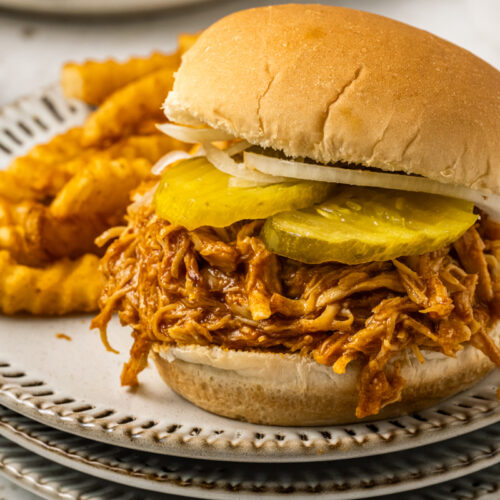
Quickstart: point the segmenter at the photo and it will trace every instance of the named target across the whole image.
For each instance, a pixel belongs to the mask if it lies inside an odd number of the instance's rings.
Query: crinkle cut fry
[[[94,154],[94,149],[84,152],[81,147],[82,127],[76,127],[56,136],[45,144],[38,145],[33,148],[25,155],[15,159],[9,166],[7,170],[0,172],[0,195],[15,202],[26,200],[44,200],[48,197],[53,196],[71,177],[72,173],[68,167],[71,161],[77,157],[84,161],[88,155]]]
[[[0,308],[3,313],[10,315],[20,312],[26,312],[38,315],[63,315],[73,311],[90,312],[96,310],[99,295],[103,285],[103,277],[99,267],[99,258],[93,254],[88,254],[74,261],[63,259],[58,261],[43,268],[35,268],[19,265],[10,255],[8,251],[0,250]]]
[[[56,218],[61,219],[73,217],[99,214],[118,217],[114,224],[119,223],[122,218],[129,200],[130,192],[142,182],[151,178],[151,165],[146,159],[137,159],[127,160],[123,158],[115,160],[111,160],[97,158],[88,164],[86,168],[77,173],[64,187],[52,202],[50,206],[50,212]]]
[[[82,128],[74,128],[63,134],[58,135],[46,144],[38,145],[25,155],[14,160],[6,171],[0,171],[0,195],[14,203],[29,200],[44,202],[58,194],[72,177],[84,171],[89,163],[97,159],[108,160],[123,158],[127,160],[142,158],[153,164],[165,154],[172,150],[185,150],[188,146],[163,134],[156,133],[148,135],[129,136],[121,139],[105,149],[87,148],[83,149],[80,144],[82,133]]]
[[[469,274],[450,249],[396,261],[348,266],[334,263],[312,266],[277,257],[276,265],[268,266],[264,248],[259,245],[259,222],[238,223],[221,231],[206,227],[192,232],[157,218],[146,196],[143,202],[132,205],[128,215],[129,225],[110,246],[102,262],[107,283],[100,301],[103,312],[93,323],[104,331],[112,310],[118,310],[122,323],[134,326],[135,345],[122,382],[135,381],[146,360],[145,350],[153,343],[218,345],[230,349],[253,349],[276,352],[297,352],[310,356],[342,373],[354,359],[361,365],[357,414],[360,418],[377,412],[385,405],[398,400],[404,387],[397,363],[399,352],[437,351],[452,356],[479,332],[485,332],[499,316],[480,299],[476,274]],[[486,242],[483,250],[490,269],[499,268],[498,254],[492,251],[495,242]],[[257,308],[248,285],[249,279],[259,292]],[[482,350],[496,363],[500,359],[487,347]],[[490,275],[496,288],[500,273]]]
[[[76,258],[86,253],[102,254],[94,243],[96,237],[111,226],[121,223],[130,199],[130,192],[143,182],[151,178],[151,164],[146,158],[136,159],[134,154],[143,148],[150,149],[151,158],[162,155],[166,144],[158,137],[134,137],[117,146],[116,152],[127,153],[131,158],[108,159],[105,155],[99,156],[88,162],[66,183],[49,206],[34,200],[15,202],[0,196],[0,249],[7,249],[20,264],[39,266],[63,257]]]
[[[82,141],[84,146],[92,146],[101,145],[111,140],[133,133],[138,124],[148,118],[163,120],[161,106],[165,97],[172,86],[175,68],[162,68],[122,87],[108,97],[97,110],[90,115],[85,124]]]
[[[85,253],[100,253],[94,242],[95,238],[110,226],[121,223],[129,200],[130,192],[142,182],[151,178],[150,163],[144,159],[127,159],[110,160],[97,157],[71,179],[58,194],[49,207],[34,201],[26,201],[18,204],[14,204],[0,198],[0,248],[8,249],[20,263],[37,266],[64,257],[76,258]]]
[[[198,38],[200,34],[200,33],[193,34],[189,34],[185,33],[178,36],[178,41],[179,51],[182,55],[183,54],[192,47]]]
[[[77,259],[88,252],[99,255],[104,252],[93,243],[96,237],[111,226],[122,223],[130,192],[151,178],[150,167],[162,156],[173,149],[186,149],[186,145],[159,133],[152,125],[155,120],[162,119],[161,104],[172,82],[172,74],[178,66],[184,48],[173,55],[156,53],[146,58],[137,58],[124,63],[101,63],[89,62],[82,65],[68,64],[63,72],[66,88],[72,97],[94,99],[96,104],[115,92],[102,108],[89,118],[90,126],[97,125],[100,136],[95,145],[84,145],[85,134],[89,125],[73,128],[34,148],[25,155],[14,160],[7,170],[0,173],[0,250],[8,250],[17,265],[38,267],[33,275],[60,259]],[[104,123],[107,118],[116,119],[122,124],[110,134]],[[117,105],[127,109],[124,115],[117,116]],[[136,81],[129,89],[117,88]],[[80,307],[75,300],[75,311]],[[138,130],[138,135],[129,135]]]
[[[131,58],[124,62],[119,62],[113,59],[102,61],[96,61],[90,60],[80,64],[74,63],[66,63],[62,69],[61,78],[61,84],[64,94],[68,98],[75,98],[95,106],[99,105],[111,94],[120,88],[159,69],[166,67],[177,68],[180,62],[180,57],[178,53],[170,54],[165,54],[158,52],[154,52],[148,56]]]
[[[8,250],[17,262],[24,265],[41,266],[63,257],[76,258],[86,253],[101,253],[94,243],[94,239],[109,226],[103,217],[93,214],[83,217],[79,214],[75,217],[64,219],[55,219],[48,207],[38,202],[29,200],[19,203],[11,203],[0,197],[0,249]]]
[[[160,52],[155,52],[143,57],[133,57],[122,63],[113,59],[101,61],[88,60],[82,63],[69,62],[64,65],[61,74],[61,84],[64,94],[68,98],[73,98],[81,100],[91,105],[98,106],[110,95],[117,90],[134,81],[162,68],[168,67],[176,69],[179,65],[181,56],[194,44],[200,34],[181,34],[178,38],[178,51],[168,54]]]

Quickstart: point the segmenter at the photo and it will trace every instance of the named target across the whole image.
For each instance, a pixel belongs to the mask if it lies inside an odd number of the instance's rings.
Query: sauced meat
[[[118,311],[121,322],[133,328],[134,341],[129,360],[122,371],[122,385],[137,385],[137,376],[146,365],[149,352],[154,343],[174,345],[215,345],[233,349],[299,353],[308,356],[342,374],[353,359],[361,363],[357,414],[359,418],[378,413],[382,407],[399,399],[404,386],[397,358],[402,351],[410,351],[423,363],[422,351],[437,351],[453,357],[469,341],[500,366],[500,352],[486,332],[500,315],[500,241],[489,237],[500,232],[491,222],[471,229],[451,247],[423,255],[351,266],[337,263],[307,265],[269,253],[258,236],[262,221],[241,222],[223,229],[205,227],[192,231],[157,218],[149,203],[137,203],[129,208],[129,224],[109,247],[103,260],[107,284],[101,298],[101,312],[94,322],[107,346],[106,326],[113,312]]]

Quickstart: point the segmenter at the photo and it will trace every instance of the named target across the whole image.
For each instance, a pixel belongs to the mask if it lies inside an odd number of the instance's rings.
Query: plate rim
[[[500,420],[500,404],[497,400],[475,401],[469,406],[459,410],[452,404],[467,399],[467,394],[477,391],[488,382],[489,376],[471,389],[438,404],[434,409],[424,410],[418,413],[432,416],[424,422],[409,417],[339,426],[326,426],[305,428],[314,437],[303,439],[299,429],[256,425],[253,438],[245,436],[238,441],[232,440],[226,435],[208,437],[201,432],[193,436],[175,429],[160,440],[156,429],[147,428],[140,430],[141,438],[134,434],[134,425],[114,425],[112,418],[97,416],[104,409],[87,402],[92,411],[77,411],[69,405],[60,402],[62,395],[42,381],[35,387],[25,383],[29,377],[24,371],[21,378],[6,378],[7,371],[14,369],[9,363],[2,365],[0,353],[0,403],[19,413],[52,427],[84,437],[89,437],[90,429],[93,429],[92,439],[114,445],[156,453],[219,460],[250,462],[289,462],[334,460],[392,452],[432,443],[470,432]],[[61,131],[61,127],[73,124],[75,119],[88,112],[88,107],[79,101],[64,99],[58,84],[40,89],[0,108],[0,121],[10,127],[9,113],[16,117],[33,118],[33,114],[46,112],[50,131],[34,131],[45,138]],[[290,430],[290,441],[280,441],[275,437],[280,429]],[[274,435],[274,441],[263,440],[257,436],[262,429],[266,429],[266,435]],[[344,432],[333,439],[327,436],[331,430]],[[22,138],[35,144],[39,142],[40,136]],[[22,151],[23,145],[12,143],[14,153]],[[40,393],[40,383],[46,390],[47,394]],[[31,105],[36,112],[26,112]],[[356,429],[365,429],[364,433],[356,433]],[[46,103],[47,98],[57,113]],[[496,376],[500,381],[500,372],[496,371]],[[0,136],[0,142],[4,142],[5,136]],[[40,111],[43,102],[46,107]],[[410,422],[406,426],[400,422]]]
[[[88,500],[113,500],[118,497],[127,500],[145,500],[142,496],[138,496],[139,491],[135,488],[130,488],[129,491],[117,484],[84,474],[69,468],[65,467],[39,456],[0,436],[0,475],[27,491],[46,499],[55,500],[80,500],[84,498]],[[88,491],[83,491],[82,480],[91,485],[92,491],[97,491],[96,495],[88,496]],[[50,468],[49,477],[45,480],[35,469],[41,468],[45,471]],[[11,454],[2,454],[2,450],[6,445],[13,450]],[[151,494],[151,500],[162,500],[155,492],[147,492]],[[78,496],[74,495],[75,489],[79,489]],[[66,478],[61,476],[71,476],[71,482]],[[111,491],[115,496],[108,496]],[[121,496],[117,497],[118,492]]]
[[[103,408],[79,400],[77,406],[87,405],[97,415],[96,419],[86,410],[74,413],[69,407],[56,401],[65,398],[45,384],[33,386],[39,390],[47,390],[50,395],[37,395],[18,384],[14,384],[2,377],[2,366],[0,362],[0,404],[21,415],[58,430],[103,443],[130,449],[165,455],[223,461],[260,462],[270,463],[277,462],[329,461],[364,457],[406,450],[439,442],[472,432],[500,421],[500,404],[495,404],[494,409],[483,406],[481,411],[472,416],[467,416],[463,413],[440,415],[420,423],[420,428],[412,428],[398,424],[389,432],[374,432],[367,436],[346,435],[330,444],[327,438],[305,441],[298,439],[299,448],[286,449],[270,444],[258,447],[248,439],[234,445],[226,439],[221,448],[221,443],[209,443],[206,436],[201,436],[177,435],[177,429],[165,436],[161,446],[151,429],[139,430],[141,436],[152,434],[149,441],[141,441],[133,435],[133,426],[115,424],[106,417],[98,418]],[[456,397],[464,397],[479,386],[489,384],[489,378],[500,379],[500,372],[492,374],[474,387]],[[455,398],[451,398],[436,407],[421,411],[418,415],[436,411],[436,408],[449,407]],[[339,426],[342,430],[367,425],[379,425],[385,421],[375,421],[370,423]],[[328,427],[309,427],[310,431],[318,433],[328,431]],[[406,416],[390,420],[397,423],[413,417]],[[256,430],[265,428],[269,430],[278,429],[271,426],[256,426]],[[300,433],[293,428],[286,428],[292,432]],[[26,384],[31,385],[29,377]]]
[[[135,14],[152,14],[155,12],[168,11],[172,9],[182,9],[200,3],[207,3],[214,0],[149,0],[136,3],[126,0],[119,1],[117,0],[110,6],[108,2],[91,1],[82,3],[80,0],[66,0],[64,3],[59,0],[47,0],[43,3],[37,0],[17,0],[0,0],[0,8],[7,9],[16,12],[38,13],[48,15],[59,15],[75,17],[79,16],[92,18],[93,17],[103,15],[108,16],[117,15],[121,17],[128,16]]]
[[[37,456],[2,438],[0,442],[0,450],[4,440],[11,449],[19,450],[25,455],[21,459],[17,456],[17,464],[20,468],[15,475],[4,467],[5,461],[12,457],[0,454],[0,474],[21,487],[36,494],[41,495],[45,498],[60,500],[77,500],[72,491],[68,491],[68,486],[61,483],[61,475],[73,474],[102,486],[99,491],[104,494],[95,497],[91,500],[111,500],[110,496],[102,496],[110,492],[117,491],[118,485],[87,476],[81,473],[76,472]],[[499,466],[494,466],[490,469],[485,469],[453,481],[453,484],[447,483],[434,485],[419,491],[428,493],[431,488],[437,488],[434,492],[430,491],[434,495],[426,498],[434,500],[445,498],[443,494],[449,494],[451,489],[455,490],[459,487],[459,492],[467,494],[475,493],[479,487],[482,491],[478,498],[486,500],[496,499],[500,490],[500,481],[498,477]],[[47,466],[57,469],[57,477],[51,476],[49,488],[41,482],[37,474],[26,470],[26,461],[30,461],[31,466],[33,457],[38,463],[42,462]],[[127,493],[136,493],[136,495],[130,494],[126,495],[127,500],[145,500],[143,491],[141,497],[137,497],[138,489],[131,489]],[[159,496],[153,492],[149,492],[151,496],[150,500],[161,500]],[[416,500],[414,493],[410,491],[407,495],[411,495],[410,500]],[[52,490],[52,494],[47,494],[47,490]],[[397,500],[397,497],[391,496],[391,499]],[[476,487],[477,482],[482,483]],[[495,474],[491,470],[495,468]],[[124,492],[123,487],[120,492]]]
[[[77,452],[64,450],[55,442],[57,438],[47,436],[48,443],[35,435],[38,431],[22,430],[22,424],[11,423],[0,411],[0,436],[29,451],[61,466],[104,480],[152,492],[188,496],[194,493],[196,498],[202,498],[224,500],[237,497],[246,500],[254,497],[255,493],[248,489],[240,490],[228,491],[224,486],[204,488],[203,486],[190,484],[190,480],[179,486],[179,480],[162,478],[151,472],[147,473],[134,470],[133,463],[129,471],[116,465],[105,464],[82,454],[82,444]],[[491,467],[500,463],[500,438],[494,451],[481,449],[479,454],[465,462],[458,458],[454,464],[445,464],[441,461],[436,463],[437,469],[425,472],[425,467],[418,471],[416,477],[404,478],[400,481],[390,481],[365,489],[361,486],[348,490],[337,490],[333,489],[308,493],[301,491],[287,493],[289,497],[310,498],[338,498],[344,500],[367,498],[415,491],[466,476]],[[274,499],[281,495],[277,490],[269,492],[259,492],[259,497],[265,499]],[[431,447],[442,446],[442,443],[434,443]],[[167,489],[157,486],[168,484]],[[450,455],[453,447],[448,443]],[[113,446],[103,445],[112,451]],[[428,455],[432,455],[432,451],[427,450]],[[241,468],[245,464],[236,464]],[[121,453],[128,453],[122,448]],[[47,427],[48,432],[54,431]],[[11,419],[17,417],[11,415]]]

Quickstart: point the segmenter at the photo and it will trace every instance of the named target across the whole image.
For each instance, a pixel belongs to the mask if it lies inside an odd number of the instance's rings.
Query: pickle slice
[[[277,214],[267,220],[261,234],[267,248],[274,253],[299,261],[312,264],[333,261],[349,264],[388,260],[403,256],[418,255],[438,249],[457,240],[478,218],[473,212],[473,203],[443,196],[384,189],[337,185],[332,195],[324,202],[307,209],[290,211]]]
[[[254,187],[230,187],[228,184],[230,176],[218,170],[204,157],[200,157],[181,161],[169,167],[163,175],[155,194],[154,201],[156,213],[160,217],[191,230],[204,225],[219,227],[228,226],[237,221],[247,219],[263,219],[279,212],[307,207],[324,200],[331,191],[331,184],[313,181],[297,181]]]

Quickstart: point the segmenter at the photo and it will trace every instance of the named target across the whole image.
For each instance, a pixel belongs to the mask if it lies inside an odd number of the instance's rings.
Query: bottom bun
[[[152,355],[155,364],[163,380],[177,393],[198,406],[218,415],[259,424],[294,426],[343,424],[359,421],[354,415],[358,400],[358,391],[357,387],[360,367],[352,362],[344,375],[335,374],[331,368],[317,363],[311,358],[297,354],[283,354],[248,351],[225,350],[215,346],[210,347],[193,345],[187,346],[165,347],[157,345]],[[432,406],[442,400],[470,387],[494,368],[493,363],[478,349],[468,345],[453,358],[435,352],[425,353],[425,363],[420,364],[412,354],[406,354],[402,359],[401,375],[406,381],[401,400],[382,409],[380,413],[363,421],[395,417]],[[500,323],[490,334],[495,341],[500,337]]]

